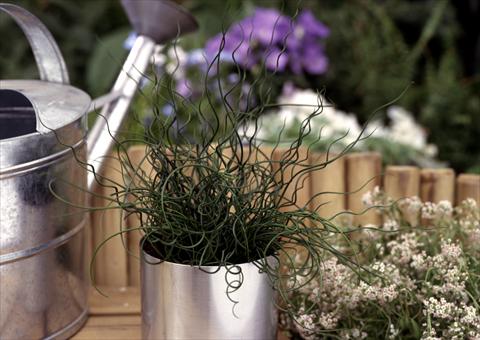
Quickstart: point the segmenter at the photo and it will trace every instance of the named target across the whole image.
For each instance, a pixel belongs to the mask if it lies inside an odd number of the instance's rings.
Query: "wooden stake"
[[[101,285],[107,285],[126,286],[128,282],[127,277],[127,256],[123,240],[121,236],[116,236],[103,245],[101,249],[97,253],[95,269],[95,283]],[[93,219],[94,251],[105,239],[118,232],[125,227],[122,218],[123,215],[120,209],[110,209],[106,210],[95,211],[92,215]],[[106,159],[103,173],[106,178],[120,184],[123,184],[123,177],[121,173],[119,161],[116,154],[111,158]],[[114,189],[98,186],[95,190],[98,194],[109,197],[114,193]],[[103,208],[112,206],[107,199],[99,198],[94,198],[94,206]],[[104,185],[116,185],[108,181],[104,181]]]
[[[311,174],[311,191],[312,197],[319,193],[326,192],[336,192],[339,194],[324,194],[317,196],[312,200],[310,208],[314,210],[318,209],[319,215],[326,218],[329,218],[345,210],[346,206],[345,201],[345,196],[344,192],[346,191],[345,176],[345,158],[342,157],[329,164],[323,169],[313,171]],[[312,153],[310,156],[310,161],[311,165],[318,165],[326,161],[326,154],[322,153]],[[329,161],[336,156],[331,154],[329,154]]]
[[[347,208],[354,213],[360,213],[366,209],[362,202],[362,198],[365,193],[372,190],[376,186],[380,186],[381,182],[381,168],[382,170],[381,156],[379,153],[371,152],[366,152],[364,153],[353,153],[346,156],[346,186],[348,192],[355,192],[347,196]],[[377,224],[381,223],[381,217],[375,210],[370,210],[363,214],[354,217],[354,224],[358,225]]]
[[[408,197],[417,196],[419,195],[420,187],[420,172],[419,168],[412,166],[387,166],[385,171],[384,182],[384,189],[386,194],[390,197],[395,200]]]
[[[298,158],[296,161],[293,157],[290,164],[281,165],[281,162],[287,160],[287,164],[290,159],[289,150],[281,148],[274,150],[273,157],[276,162],[279,162],[277,166],[282,167],[280,172],[278,172],[278,180],[282,180],[284,182],[289,182],[294,178],[292,182],[289,185],[284,196],[284,202],[293,205],[287,206],[283,209],[290,210],[306,207],[311,197],[311,178],[309,173],[303,174],[299,172],[306,168],[305,167],[309,166],[309,161],[307,153],[307,149],[302,147],[298,151]]]
[[[396,201],[409,197],[419,196],[420,188],[420,169],[414,166],[387,166],[384,178],[384,190],[387,196]],[[405,218],[412,226],[416,226],[418,223],[418,214],[413,214],[405,209],[402,212]]]
[[[477,205],[480,205],[480,175],[468,174],[460,174],[457,179],[457,192],[456,203],[459,204],[464,200],[468,198],[472,198],[477,201]]]
[[[139,287],[140,285],[140,242],[143,236],[143,232],[140,230],[132,230],[127,233],[129,255],[128,260],[128,282],[130,286]],[[144,145],[136,145],[129,148],[128,153],[129,158],[134,168],[140,167],[140,172],[138,172],[138,176],[152,176],[152,167],[150,163],[145,160],[146,150]],[[127,223],[128,229],[135,229],[141,227],[141,222],[139,216],[135,214],[128,215]]]
[[[442,200],[447,200],[454,203],[455,195],[455,173],[453,169],[447,168],[442,169],[422,169],[420,173],[420,197],[423,202],[430,202],[437,203]]]

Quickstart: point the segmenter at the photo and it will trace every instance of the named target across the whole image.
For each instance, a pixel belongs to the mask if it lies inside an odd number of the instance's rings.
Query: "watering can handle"
[[[22,29],[28,40],[35,58],[39,72],[41,80],[45,81],[65,84],[69,84],[69,77],[65,62],[59,48],[50,32],[40,20],[28,11],[18,6],[12,4],[0,3],[0,10],[11,16]]]

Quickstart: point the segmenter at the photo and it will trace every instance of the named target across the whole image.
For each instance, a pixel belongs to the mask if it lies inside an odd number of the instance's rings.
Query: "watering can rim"
[[[3,80],[0,80],[0,92],[5,91],[13,91],[21,94],[29,101],[36,116],[36,131],[30,133],[3,139],[0,139],[0,145],[9,142],[25,139],[35,135],[43,135],[51,133],[81,119],[89,112],[89,108],[92,101],[90,96],[82,90],[76,87],[66,84],[54,83],[46,81],[33,79],[13,79]],[[49,92],[54,92],[56,97],[45,98]],[[0,106],[0,110],[4,107]]]

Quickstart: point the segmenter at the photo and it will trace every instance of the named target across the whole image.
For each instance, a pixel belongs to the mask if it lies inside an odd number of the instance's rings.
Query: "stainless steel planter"
[[[158,263],[157,259],[144,252],[141,267],[142,301],[142,338],[154,340],[163,339],[256,339],[267,340],[276,338],[277,322],[277,312],[274,305],[275,293],[266,274],[262,274],[254,264],[250,263],[238,265],[241,269],[243,277],[243,284],[237,291],[229,295],[234,301],[239,301],[235,305],[226,294],[227,285],[226,280],[226,274],[230,282],[235,279],[236,275],[227,273],[225,268],[220,269],[217,273],[209,274],[195,267],[167,262]],[[218,267],[202,267],[209,272],[215,271]]]

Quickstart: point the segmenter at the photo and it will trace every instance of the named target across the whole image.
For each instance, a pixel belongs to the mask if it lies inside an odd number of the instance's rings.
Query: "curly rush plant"
[[[137,115],[135,123],[143,126],[142,132],[117,141],[117,150],[114,156],[120,165],[124,183],[119,183],[99,173],[95,174],[98,184],[115,189],[109,198],[111,205],[106,209],[120,209],[123,218],[134,213],[140,218],[141,224],[139,228],[144,235],[142,246],[144,250],[164,261],[200,267],[205,266],[227,267],[235,275],[225,283],[234,290],[240,287],[243,279],[238,264],[254,262],[260,271],[266,273],[279,293],[284,308],[290,309],[289,292],[305,285],[323,271],[324,261],[332,256],[355,272],[361,271],[351,252],[338,250],[329,242],[333,234],[346,236],[349,232],[338,227],[331,219],[323,218],[313,209],[308,208],[315,195],[304,206],[298,203],[299,193],[310,173],[324,168],[347,153],[359,141],[367,137],[362,133],[333,156],[328,151],[338,141],[333,141],[327,151],[328,155],[323,163],[311,164],[307,161],[312,142],[305,147],[307,154],[299,151],[308,135],[320,140],[322,131],[313,131],[310,124],[311,120],[322,113],[321,95],[317,105],[310,105],[311,113],[301,124],[295,137],[287,143],[281,138],[282,128],[276,142],[264,141],[256,137],[260,127],[259,118],[264,112],[278,108],[279,104],[271,104],[268,85],[275,72],[262,71],[262,75],[249,80],[249,73],[237,64],[228,64],[230,72],[234,72],[238,81],[232,85],[223,81],[222,74],[224,65],[220,62],[224,40],[214,60],[205,66],[202,95],[196,100],[183,96],[177,90],[173,74],[154,72],[140,97],[152,113],[152,117],[147,124]],[[145,155],[139,164],[131,160],[126,150],[133,144],[145,145]],[[120,231],[103,242],[96,251],[110,239],[135,230],[121,226]],[[290,263],[296,269],[291,272],[283,272],[278,264],[280,260],[284,263]],[[167,115],[161,109],[167,105],[172,109]],[[270,256],[276,259],[276,265],[266,259]],[[300,263],[297,254],[302,254]]]

